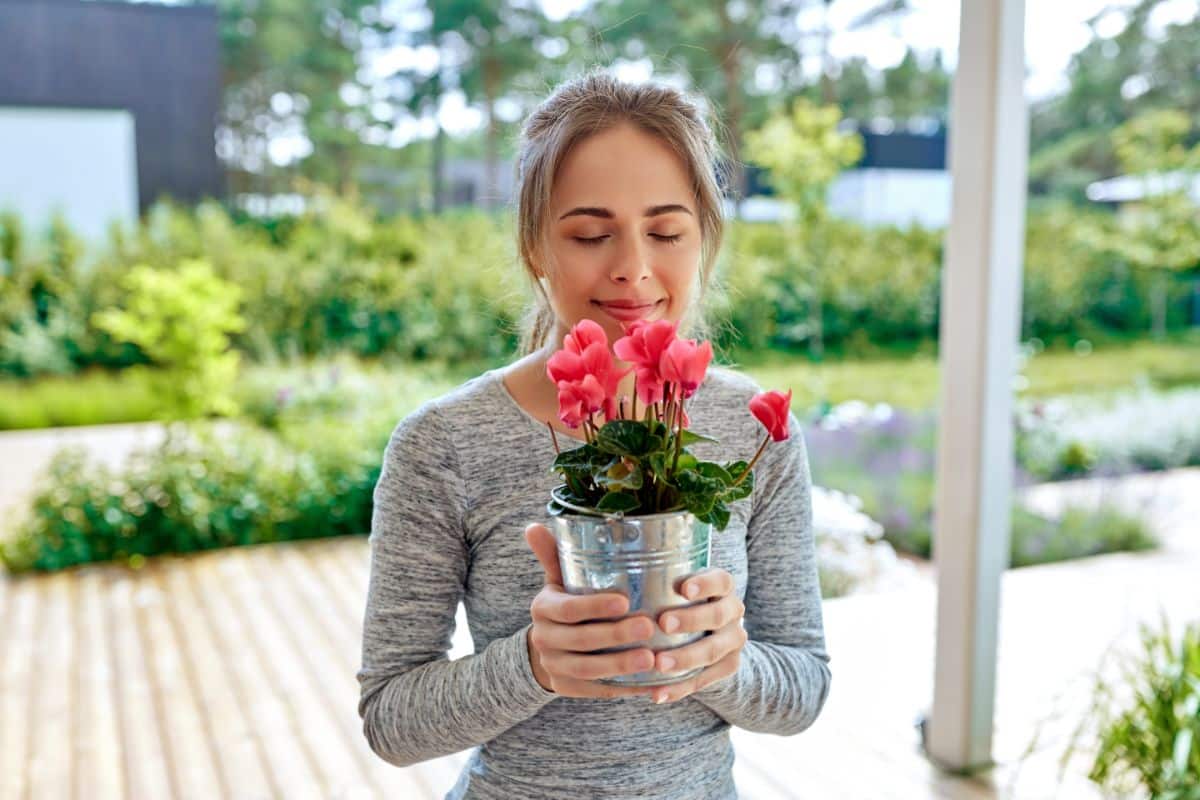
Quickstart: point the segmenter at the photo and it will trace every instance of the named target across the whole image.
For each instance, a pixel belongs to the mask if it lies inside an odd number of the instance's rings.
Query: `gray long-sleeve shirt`
[[[372,751],[393,765],[403,766],[476,747],[449,797],[488,800],[587,798],[722,800],[736,797],[729,726],[782,735],[798,734],[814,723],[828,695],[830,682],[813,535],[807,454],[797,419],[791,414],[789,440],[770,443],[755,467],[754,493],[732,504],[729,526],[714,533],[710,565],[730,571],[745,607],[744,624],[748,634],[737,673],[679,701],[657,705],[647,696],[612,699],[566,698],[544,689],[533,676],[527,646],[531,601],[544,585],[543,569],[523,538],[528,523],[547,520],[546,503],[560,476],[548,470],[555,453],[548,428],[518,405],[493,369],[420,406],[397,424],[387,446],[375,493],[370,537],[370,575],[364,620],[359,712]],[[766,433],[746,405],[762,387],[738,372],[714,366],[686,406],[691,430],[720,440],[688,446],[703,461],[750,460]],[[476,653],[453,661],[447,659],[459,601],[464,604]],[[576,440],[558,437],[562,448],[578,446]]]

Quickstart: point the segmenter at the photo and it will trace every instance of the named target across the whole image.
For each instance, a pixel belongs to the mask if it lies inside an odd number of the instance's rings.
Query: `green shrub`
[[[1141,650],[1123,659],[1119,678],[1112,680],[1100,674],[1095,683],[1092,705],[1074,733],[1063,759],[1064,764],[1078,748],[1080,738],[1086,731],[1095,736],[1094,759],[1088,777],[1116,797],[1148,796],[1153,800],[1197,800],[1200,796],[1200,623],[1188,624],[1178,640],[1172,635],[1165,611],[1157,629],[1140,624]]]
[[[232,338],[234,347],[256,362],[348,352],[364,357],[470,360],[494,358],[515,351],[518,321],[530,296],[516,258],[511,215],[461,210],[437,216],[383,218],[355,197],[340,197],[318,190],[304,215],[266,222],[235,218],[213,200],[186,208],[161,200],[134,227],[112,226],[106,243],[87,253],[61,222],[43,232],[25,231],[14,216],[0,216],[0,372],[18,376],[60,373],[93,365],[119,367],[151,360],[136,344],[118,341],[90,323],[96,311],[122,304],[122,277],[137,264],[165,270],[193,258],[210,263],[218,277],[242,289],[247,328]],[[943,230],[867,226],[830,218],[818,226],[799,226],[789,232],[782,225],[731,221],[716,272],[728,291],[714,292],[715,344],[719,351],[757,349],[808,350],[819,335],[818,351],[865,356],[898,347],[914,349],[937,338]],[[1030,214],[1026,229],[1022,335],[1051,342],[1120,337],[1143,333],[1149,326],[1150,279],[1105,245],[1116,231],[1113,215],[1051,205]],[[1193,279],[1181,275],[1169,286],[1167,328],[1187,328]],[[821,253],[819,268],[796,262],[805,253]]]
[[[160,447],[138,453],[123,470],[90,463],[81,448],[65,448],[51,461],[47,481],[34,497],[30,515],[14,536],[0,543],[0,558],[11,571],[53,570],[96,561],[123,560],[135,565],[146,557],[163,553],[180,553],[265,542],[362,533],[369,530],[372,495],[388,430],[374,419],[368,437],[347,436],[340,422],[306,427],[307,442],[290,441],[265,431],[243,427],[231,436],[207,425],[175,423]]]
[[[444,393],[462,379],[457,367],[445,369],[394,367],[339,374],[342,364],[320,370],[307,366],[255,370],[243,390],[249,409],[258,407],[254,397],[277,398],[281,389],[294,387],[295,399],[261,420],[268,428],[241,421],[174,423],[167,427],[168,437],[158,446],[140,450],[117,469],[90,463],[82,449],[69,447],[57,453],[37,483],[27,517],[6,541],[0,541],[0,558],[12,571],[59,569],[76,564],[116,559],[136,564],[153,555],[273,541],[368,532],[374,488],[387,440],[396,423],[425,399]]]
[[[1056,520],[1046,518],[1018,506],[1013,509],[1010,555],[1010,567],[1017,567],[1062,561],[1113,552],[1133,552],[1152,549],[1157,545],[1157,541],[1148,530],[1144,522],[1114,508],[1104,507],[1096,509],[1069,508]]]
[[[136,365],[119,371],[92,368],[76,375],[0,380],[0,430],[26,429],[135,422],[157,419],[161,405],[156,381],[152,377],[152,371],[144,365]]]
[[[229,349],[228,333],[244,330],[245,322],[236,309],[242,292],[237,286],[218,279],[205,261],[187,260],[175,270],[157,270],[140,265],[124,276],[123,286],[130,292],[124,307],[102,310],[93,316],[92,323],[119,340],[133,342],[163,369],[156,373],[166,414],[188,418],[214,413],[229,416],[239,411],[229,392],[237,376],[240,354]]]

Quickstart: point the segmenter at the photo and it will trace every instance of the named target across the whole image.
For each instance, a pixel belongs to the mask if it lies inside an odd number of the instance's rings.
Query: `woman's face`
[[[556,349],[571,327],[586,317],[605,327],[610,343],[624,335],[624,328],[634,317],[605,309],[603,304],[618,301],[652,305],[637,318],[680,320],[688,308],[700,265],[701,240],[697,209],[686,164],[659,139],[628,124],[622,124],[577,142],[562,162],[552,187],[549,247],[554,265],[547,277],[547,293],[558,320],[558,330],[549,345]]]

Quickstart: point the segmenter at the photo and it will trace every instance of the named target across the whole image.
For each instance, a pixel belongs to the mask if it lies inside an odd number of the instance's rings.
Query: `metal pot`
[[[676,591],[685,577],[710,566],[712,524],[700,521],[688,510],[634,516],[601,512],[572,504],[562,498],[565,483],[551,490],[553,501],[546,506],[550,519],[548,527],[555,535],[565,591],[574,595],[616,591],[629,597],[629,612],[616,620],[644,614],[656,624],[652,638],[594,652],[607,653],[646,647],[656,652],[675,648],[702,639],[708,632],[666,633],[657,626],[658,616],[667,609],[698,605]],[[684,671],[663,673],[654,669],[597,680],[602,683],[624,686],[655,686],[681,682],[701,673],[702,667]]]

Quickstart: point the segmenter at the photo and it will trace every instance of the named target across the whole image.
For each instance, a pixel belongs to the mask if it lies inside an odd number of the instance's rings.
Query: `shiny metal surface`
[[[685,510],[641,516],[611,515],[562,511],[555,513],[548,504],[549,521],[547,525],[557,539],[559,560],[566,591],[573,594],[615,592],[627,595],[630,604],[628,613],[614,620],[645,614],[656,624],[651,639],[594,652],[606,653],[642,647],[658,651],[676,648],[705,637],[707,632],[666,633],[657,626],[658,616],[668,608],[684,607],[697,604],[675,591],[685,577],[709,566],[712,524],[698,521],[693,514]],[[697,675],[701,669],[666,673],[652,670],[597,680],[603,683],[627,686],[649,686],[676,683]],[[557,495],[562,486],[554,490],[555,501],[561,503]]]

